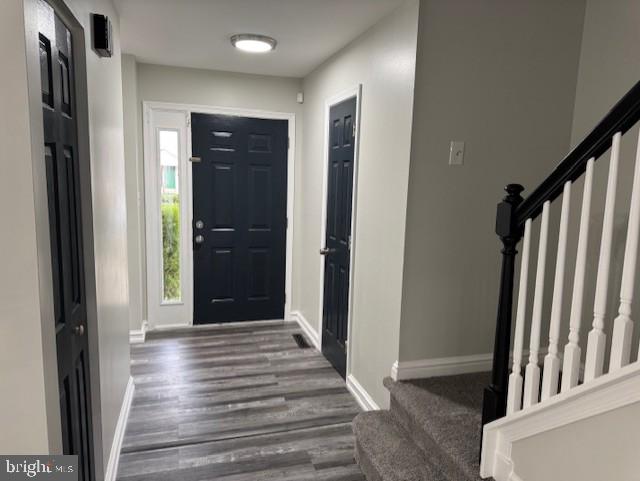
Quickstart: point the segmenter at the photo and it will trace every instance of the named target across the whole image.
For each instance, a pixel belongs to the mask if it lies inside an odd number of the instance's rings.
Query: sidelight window
[[[181,202],[179,184],[179,134],[178,130],[160,129],[158,133],[158,147],[161,176],[161,200],[160,204],[161,212],[162,244],[162,280],[163,302],[168,303],[181,301],[180,254],[180,206]]]

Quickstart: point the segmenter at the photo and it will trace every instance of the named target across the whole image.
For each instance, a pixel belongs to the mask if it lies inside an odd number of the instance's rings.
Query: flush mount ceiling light
[[[256,53],[265,53],[274,50],[277,44],[276,40],[270,37],[256,34],[238,34],[231,37],[231,42],[234,47],[247,52]]]

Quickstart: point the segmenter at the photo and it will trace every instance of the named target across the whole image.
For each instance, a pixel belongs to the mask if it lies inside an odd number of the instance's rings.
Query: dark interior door
[[[350,269],[351,231],[355,141],[356,97],[353,97],[330,108],[329,133],[327,209],[325,246],[320,253],[325,256],[324,273],[324,290],[322,344],[322,352],[344,379],[346,372],[346,344],[348,332],[349,289]]]
[[[39,11],[39,42],[43,120],[44,124],[45,157],[52,261],[54,313],[56,334],[60,401],[64,453],[79,455],[79,480],[93,480],[92,459],[92,440],[87,332],[87,312],[85,300],[84,266],[81,221],[79,162],[89,161],[78,157],[78,143],[76,117],[76,91],[74,79],[74,54],[72,48],[72,34],[49,4],[41,1]]]
[[[194,299],[194,324],[234,321],[280,319],[284,318],[285,287],[288,124],[287,120],[272,120],[208,114],[192,114],[192,133],[193,169]]]

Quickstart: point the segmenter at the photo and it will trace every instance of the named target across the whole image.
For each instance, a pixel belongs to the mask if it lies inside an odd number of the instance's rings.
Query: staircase
[[[391,407],[389,411],[372,411],[359,414],[352,423],[356,439],[356,458],[368,481],[479,481],[479,459],[478,452],[480,444],[482,393],[489,380],[489,373],[478,373],[396,382],[386,377],[384,384],[391,394]]]
[[[522,185],[511,184],[506,187],[507,194],[497,208],[496,232],[502,243],[502,260],[492,372],[397,382],[387,379],[383,382],[391,394],[391,410],[360,413],[353,422],[356,439],[356,457],[368,481],[476,481],[487,477],[500,481],[550,479],[541,476],[540,465],[560,459],[552,478],[567,481],[592,479],[599,466],[610,468],[609,480],[630,481],[622,472],[638,472],[640,461],[635,451],[625,454],[614,443],[597,444],[597,455],[580,456],[591,441],[606,433],[614,440],[616,432],[639,433],[640,421],[628,413],[616,423],[601,424],[597,431],[580,431],[580,424],[624,408],[640,408],[640,360],[634,335],[639,278],[637,274],[640,251],[640,137],[637,126],[640,121],[640,85],[639,81],[561,162],[547,178],[524,199]],[[594,188],[594,164],[604,156],[610,158],[606,186],[603,197],[604,210],[596,215],[592,211],[592,200],[603,194]],[[623,249],[617,251],[613,241],[616,217],[627,217]],[[632,179],[631,196],[616,206],[618,180],[622,176]],[[568,232],[576,215],[578,241],[570,244]],[[532,437],[537,437],[537,456],[527,449],[519,451]],[[570,207],[581,183],[579,217]],[[588,256],[590,243],[599,241],[597,261]],[[521,266],[516,299],[514,299],[516,259]],[[550,220],[554,207],[560,216],[557,232]],[[553,443],[553,435],[566,428],[564,441]],[[548,269],[554,269],[553,286],[546,286]],[[593,298],[586,292],[587,283],[594,284]],[[634,146],[635,155],[624,152],[624,145]],[[594,222],[600,232],[590,232],[595,216],[603,220]],[[529,271],[535,272],[535,283],[529,287]],[[564,289],[570,275],[573,279],[570,291]],[[607,305],[612,294],[616,299],[614,308]],[[537,232],[537,246],[532,244],[533,231]],[[552,298],[545,300],[546,291],[552,291]]]

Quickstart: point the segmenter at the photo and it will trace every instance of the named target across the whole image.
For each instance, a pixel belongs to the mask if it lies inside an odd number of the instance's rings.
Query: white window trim
[[[191,260],[190,253],[191,239],[185,225],[190,217],[188,185],[190,181],[188,155],[189,143],[187,118],[182,112],[159,109],[144,110],[144,146],[146,245],[147,287],[147,301],[150,327],[162,326],[172,324],[187,325],[192,317],[193,303],[193,287],[189,264]],[[160,211],[161,201],[160,197],[162,181],[158,147],[158,134],[160,130],[176,131],[178,135],[178,190],[180,197],[180,301],[164,301],[163,294],[162,228]]]
[[[236,108],[150,101],[143,101],[143,116],[145,208],[146,230],[147,292],[148,315],[149,327],[153,329],[193,325],[193,276],[192,221],[193,215],[192,166],[188,159],[192,156],[192,144],[190,123],[191,113],[217,114],[256,118],[287,120],[289,141],[287,165],[287,214],[288,226],[286,234],[285,300],[284,319],[288,320],[291,316],[292,286],[295,176],[295,113]],[[156,287],[160,285],[161,277],[158,268],[160,253],[157,249],[161,242],[158,238],[160,217],[159,198],[152,190],[160,170],[155,151],[156,145],[154,138],[158,126],[155,120],[160,112],[180,116],[186,137],[185,149],[181,148],[181,153],[179,161],[180,173],[181,204],[187,211],[181,218],[181,274],[182,302],[178,304],[174,303],[160,303],[154,293],[159,296],[162,291]]]

